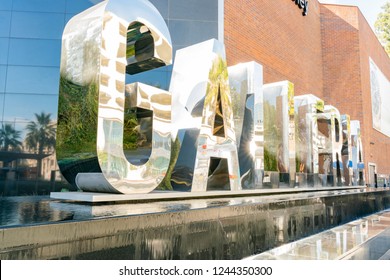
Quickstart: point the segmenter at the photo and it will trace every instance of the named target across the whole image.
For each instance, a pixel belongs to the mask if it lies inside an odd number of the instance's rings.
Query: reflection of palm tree
[[[19,140],[20,136],[21,136],[21,132],[16,130],[9,124],[4,124],[0,130],[0,140],[1,150],[5,151],[14,150],[15,150],[20,147],[21,143]]]
[[[54,147],[55,143],[55,135],[56,131],[55,124],[51,120],[51,113],[46,114],[43,112],[40,114],[35,114],[36,121],[31,121],[27,124],[26,128],[28,132],[25,139],[27,147],[32,150],[39,154],[43,154],[46,149],[50,149]],[[38,161],[38,176],[41,177],[41,169],[42,161],[41,157]]]

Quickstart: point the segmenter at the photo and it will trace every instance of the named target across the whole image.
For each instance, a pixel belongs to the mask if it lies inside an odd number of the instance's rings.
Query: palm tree
[[[35,114],[36,121],[31,121],[27,124],[26,129],[28,132],[25,140],[27,148],[39,154],[44,154],[45,150],[47,151],[54,147],[55,143],[55,138],[56,128],[54,123],[52,122],[50,113],[47,114],[43,112],[39,114]],[[41,171],[42,161],[41,157],[38,161],[37,170],[38,168],[38,177],[41,177]]]
[[[1,150],[4,151],[16,150],[22,145],[21,141],[19,141],[21,134],[21,132],[14,129],[11,124],[4,124],[6,125],[2,125],[2,127],[0,130],[0,142]]]

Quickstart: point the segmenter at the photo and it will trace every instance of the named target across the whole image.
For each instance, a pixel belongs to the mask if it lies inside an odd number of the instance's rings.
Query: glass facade
[[[0,110],[1,114],[0,125],[0,195],[45,194],[63,189],[70,189],[70,185],[62,178],[58,170],[55,153],[55,132],[57,119],[61,41],[63,31],[66,24],[74,15],[100,2],[102,0],[0,0]],[[214,0],[150,0],[160,12],[166,21],[171,34],[174,52],[179,49],[212,38],[218,38],[220,27],[218,21],[218,7],[222,1]],[[138,81],[168,90],[172,69],[172,65],[145,73],[127,76],[126,83]]]

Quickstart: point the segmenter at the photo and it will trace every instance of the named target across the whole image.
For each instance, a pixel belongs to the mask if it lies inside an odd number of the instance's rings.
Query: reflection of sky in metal
[[[139,82],[159,88],[166,90],[169,88],[169,83],[171,75],[171,72],[172,66],[167,66],[163,67],[160,67],[160,68],[148,71],[148,72],[131,75],[126,74],[126,84],[130,84],[135,82]]]

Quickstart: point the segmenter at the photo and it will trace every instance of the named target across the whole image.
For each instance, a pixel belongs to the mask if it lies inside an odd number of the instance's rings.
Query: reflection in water
[[[390,210],[386,211],[357,220],[331,229],[298,241],[284,245],[260,254],[249,257],[248,259],[263,260],[276,259],[285,260],[312,259],[316,260],[355,259],[354,255],[359,255],[356,259],[378,259],[378,257],[374,257],[370,255],[364,254],[364,247],[375,247],[371,244],[365,242],[379,234],[390,225]],[[388,250],[386,246],[382,246],[382,255]],[[363,250],[364,258],[358,254],[362,255]]]
[[[47,199],[17,200],[4,198],[0,200],[2,210],[0,219],[1,225],[0,259],[42,259],[63,258],[86,259],[238,259],[257,254],[281,245],[328,229],[355,219],[390,207],[390,191],[377,191],[370,189],[357,190],[329,191],[316,192],[316,196],[303,193],[268,196],[226,198],[177,201],[164,201],[134,204],[99,204],[95,205],[75,203],[66,203]],[[44,241],[36,242],[36,233],[41,227],[8,228],[10,226],[37,223],[48,221],[47,229],[38,233]],[[58,223],[52,222],[73,218],[74,222]],[[344,233],[340,233],[340,244],[343,244]],[[33,248],[28,245],[36,243],[40,245]],[[20,237],[27,232],[28,237]],[[39,250],[43,246],[48,250]]]
[[[73,219],[74,215],[73,213],[65,210],[53,208],[50,201],[37,196],[30,196],[26,197],[20,196],[22,197],[9,197],[0,199],[0,226],[15,226],[44,223],[61,221]]]

